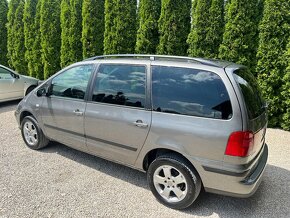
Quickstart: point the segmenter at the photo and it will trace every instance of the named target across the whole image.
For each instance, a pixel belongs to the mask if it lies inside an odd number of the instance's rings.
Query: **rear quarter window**
[[[196,69],[175,67],[157,66],[152,66],[152,90],[153,110],[159,112],[194,116],[228,120],[232,117],[232,108],[228,93],[222,79],[216,74],[212,72]]]
[[[255,78],[248,69],[244,68],[240,69],[238,69],[234,71],[234,77],[236,82],[239,86],[243,96],[247,110],[249,118],[249,119],[253,119],[259,116],[263,113],[265,112],[265,106],[264,108],[265,103],[262,97],[261,98],[261,93],[257,82]]]

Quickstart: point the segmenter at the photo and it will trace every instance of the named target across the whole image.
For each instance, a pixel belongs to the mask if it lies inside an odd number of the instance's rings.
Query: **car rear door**
[[[89,82],[95,67],[93,64],[84,64],[69,68],[56,76],[51,81],[49,97],[42,97],[44,98],[40,107],[41,116],[47,137],[77,149],[86,151],[86,147],[84,133],[84,114],[86,106],[86,102],[85,99]]]
[[[87,140],[87,145],[90,152],[109,159],[131,165],[135,162],[136,158],[146,139],[151,125],[151,112],[148,108],[148,95],[146,95],[146,79],[148,78],[147,71],[149,65],[145,64],[121,64],[114,63],[110,64],[100,64],[92,88],[92,92],[86,108],[85,117],[85,133]]]

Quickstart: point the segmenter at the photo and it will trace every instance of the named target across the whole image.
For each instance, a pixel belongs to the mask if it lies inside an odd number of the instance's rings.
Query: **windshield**
[[[264,100],[262,99],[258,84],[255,78],[248,69],[244,68],[240,69],[239,69],[234,72],[234,77],[240,88],[244,97],[245,103],[247,108],[249,119],[253,119],[257,117],[262,114],[265,110],[264,104]]]

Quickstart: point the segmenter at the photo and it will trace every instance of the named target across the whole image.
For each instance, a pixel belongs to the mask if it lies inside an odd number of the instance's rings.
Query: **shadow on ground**
[[[184,213],[199,216],[207,216],[216,215],[220,217],[290,217],[290,172],[285,169],[271,165],[268,165],[262,182],[258,190],[252,197],[244,199],[228,197],[206,193],[202,193],[201,195],[192,207],[183,211]],[[53,142],[45,149],[41,152],[55,153],[106,174],[130,183],[137,186],[149,190],[147,183],[145,174],[136,170],[81,152],[57,143]]]
[[[17,106],[20,101],[21,100],[16,100],[12,101],[9,101],[0,103],[0,113],[8,112],[11,111],[15,110]]]

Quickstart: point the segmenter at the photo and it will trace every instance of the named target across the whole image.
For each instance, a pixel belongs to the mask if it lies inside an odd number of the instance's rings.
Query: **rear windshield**
[[[258,84],[255,78],[248,69],[244,68],[243,69],[239,69],[234,72],[234,77],[236,81],[240,87],[244,98],[248,113],[249,118],[252,119],[257,117],[262,114],[265,110],[264,104],[264,100],[262,99]]]

